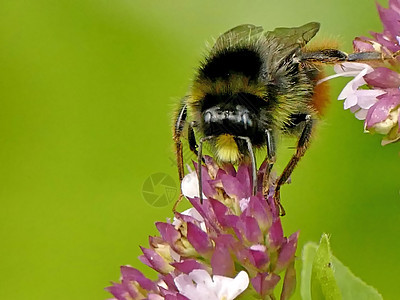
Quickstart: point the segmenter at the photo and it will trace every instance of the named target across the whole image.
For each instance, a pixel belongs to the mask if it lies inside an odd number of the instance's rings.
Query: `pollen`
[[[238,161],[240,156],[240,153],[237,144],[234,139],[232,135],[224,134],[218,137],[216,141],[216,153],[219,159],[220,160],[224,162],[229,162],[234,163]]]

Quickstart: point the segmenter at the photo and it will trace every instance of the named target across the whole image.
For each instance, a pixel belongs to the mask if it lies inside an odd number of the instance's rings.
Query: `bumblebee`
[[[296,150],[277,181],[274,193],[274,198],[283,215],[285,213],[280,203],[280,188],[288,179],[299,161],[307,149],[316,124],[328,99],[325,83],[318,84],[323,75],[319,65],[376,58],[374,53],[356,53],[348,55],[338,49],[323,49],[313,50],[305,46],[319,30],[319,23],[312,22],[296,28],[279,28],[265,32],[262,27],[246,24],[235,27],[220,36],[198,69],[188,94],[181,100],[180,105],[175,113],[175,121],[173,129],[173,139],[175,143],[179,178],[181,182],[184,175],[182,141],[183,132],[187,130],[187,136],[190,149],[198,158],[199,195],[202,202],[201,168],[203,143],[208,142],[216,159],[221,162],[237,163],[246,160],[252,163],[253,195],[257,190],[255,149],[266,149],[265,161],[268,165],[263,182],[264,195],[268,190],[268,177],[276,159],[276,140],[278,135],[296,136],[298,140]]]

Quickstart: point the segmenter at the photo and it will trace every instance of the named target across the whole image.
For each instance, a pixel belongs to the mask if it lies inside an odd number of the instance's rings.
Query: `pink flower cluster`
[[[155,223],[161,236],[149,237],[150,248],[142,248],[143,254],[140,258],[141,262],[157,271],[159,275],[157,280],[149,280],[137,269],[127,266],[121,267],[121,283],[115,283],[106,289],[118,300],[139,299],[195,299],[227,299],[234,299],[239,295],[246,297],[261,299],[275,299],[274,290],[281,278],[280,273],[284,273],[283,287],[280,293],[280,299],[288,299],[294,291],[295,283],[294,257],[297,246],[298,231],[288,238],[284,236],[280,218],[271,194],[266,200],[260,190],[256,196],[252,196],[252,188],[250,166],[243,164],[236,169],[229,163],[220,168],[210,157],[206,157],[202,180],[204,197],[202,205],[197,195],[187,195],[193,207],[184,213],[176,213],[173,221]],[[182,191],[198,191],[197,175],[192,171],[182,183]],[[258,181],[265,170],[265,166],[260,166]]]
[[[341,76],[355,76],[346,86],[338,97],[339,101],[345,99],[344,108],[352,111],[358,119],[365,120],[364,125],[365,132],[378,133],[384,135],[382,142],[383,145],[400,140],[400,126],[399,122],[400,106],[400,51],[400,0],[389,0],[389,8],[384,8],[378,4],[377,5],[380,17],[384,28],[383,33],[370,32],[373,38],[362,37],[358,37],[353,41],[353,45],[355,52],[377,52],[381,54],[381,60],[372,60],[365,63],[348,62],[335,66],[336,73]]]

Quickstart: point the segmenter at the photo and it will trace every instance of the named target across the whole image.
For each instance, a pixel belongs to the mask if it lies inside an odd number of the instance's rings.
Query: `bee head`
[[[260,105],[265,105],[265,101],[252,94],[241,92],[231,94],[206,94],[202,102],[200,113],[200,125],[203,131],[206,136],[212,135],[215,136],[223,134],[229,134],[235,136],[247,136],[256,134],[259,129],[259,119]]]

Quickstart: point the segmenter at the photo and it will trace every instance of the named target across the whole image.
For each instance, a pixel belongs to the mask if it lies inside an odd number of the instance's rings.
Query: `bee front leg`
[[[374,51],[364,52],[359,52],[348,54],[339,50],[335,49],[322,49],[316,51],[308,52],[304,52],[301,57],[301,61],[316,62],[330,64],[334,64],[346,61],[352,62],[369,61],[382,61],[386,59],[391,59],[400,54],[396,52],[393,56],[385,57],[382,53]]]
[[[197,150],[198,146],[196,140],[195,134],[193,128],[194,127],[198,126],[197,125],[195,122],[191,122],[188,127],[188,139],[190,150],[197,156],[198,156],[198,152]]]
[[[311,115],[305,115],[305,124],[300,137],[297,145],[296,152],[292,157],[279,178],[276,185],[274,196],[274,201],[277,206],[281,211],[281,216],[285,215],[285,211],[283,207],[280,202],[280,189],[283,184],[288,180],[291,174],[299,161],[304,154],[308,147],[314,124],[315,121],[313,120]]]
[[[175,143],[175,149],[177,164],[179,180],[179,187],[181,184],[182,180],[184,176],[183,155],[183,147],[181,139],[182,132],[186,122],[187,112],[187,105],[183,104],[179,111],[175,121],[173,135],[173,139]],[[177,205],[179,204],[183,196],[180,186],[178,191],[180,191],[179,196],[175,203],[173,207],[173,212],[176,212]]]

